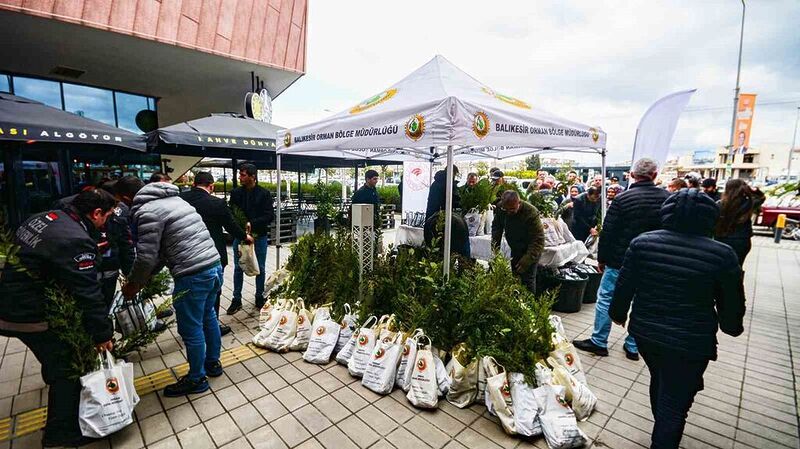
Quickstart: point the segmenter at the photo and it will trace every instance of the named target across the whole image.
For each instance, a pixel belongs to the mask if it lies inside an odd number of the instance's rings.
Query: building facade
[[[756,181],[776,180],[787,175],[789,148],[777,145],[763,145],[759,147],[748,147],[745,152],[731,152],[724,146],[712,151],[696,151],[692,154],[684,155],[667,163],[661,177],[679,177],[691,172],[699,172],[703,178],[710,177],[719,180],[724,180],[735,178]],[[795,148],[793,152],[792,173],[800,173],[800,148]]]
[[[247,93],[264,87],[274,99],[305,73],[306,63],[307,0],[0,0],[0,38],[4,43],[0,48],[0,91],[36,100],[51,106],[137,133],[221,112],[244,113],[244,98]],[[100,179],[132,173],[143,177],[163,168],[159,156],[113,151],[105,152],[89,151],[77,146],[29,145],[24,148],[2,143],[1,184],[19,178],[23,184],[17,191],[27,192],[28,198],[8,198],[6,186],[0,184],[0,204],[4,211],[19,205],[23,216],[41,209],[59,197]],[[11,177],[8,173],[15,166],[22,167],[25,175]]]

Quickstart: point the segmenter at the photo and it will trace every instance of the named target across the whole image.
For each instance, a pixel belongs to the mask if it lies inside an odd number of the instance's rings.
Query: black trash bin
[[[585,304],[595,303],[597,298],[597,294],[602,278],[602,273],[600,273],[596,267],[588,265],[582,264],[576,267],[582,274],[588,277],[587,284],[584,293],[582,302]]]
[[[553,311],[568,313],[575,313],[580,311],[582,304],[585,290],[587,285],[588,277],[582,273],[572,272],[577,276],[572,276],[572,279],[559,276],[560,288],[557,299],[552,308]]]

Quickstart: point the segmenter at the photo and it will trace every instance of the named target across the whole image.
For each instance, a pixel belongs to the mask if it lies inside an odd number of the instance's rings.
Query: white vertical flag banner
[[[653,158],[661,167],[666,162],[671,142],[680,116],[689,102],[696,89],[677,92],[666,96],[653,103],[643,116],[637,128],[632,158],[632,163],[643,157]]]
[[[409,213],[426,212],[427,200],[431,182],[430,176],[431,162],[403,162],[403,178],[402,209],[404,214]]]

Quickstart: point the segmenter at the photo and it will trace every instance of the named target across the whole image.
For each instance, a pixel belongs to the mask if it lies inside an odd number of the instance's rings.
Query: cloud
[[[742,5],[734,0],[692,1],[655,0],[646,2],[612,1],[415,1],[395,3],[344,0],[335,2],[313,1],[309,8],[307,74],[274,102],[276,121],[291,127],[318,120],[348,107],[398,81],[439,53],[468,73],[501,92],[524,99],[548,111],[588,124],[599,125],[607,132],[611,159],[625,159],[631,150],[637,123],[648,106],[660,97],[681,89],[699,88],[673,139],[673,153],[727,144],[732,110]],[[751,145],[768,143],[790,145],[796,107],[800,104],[800,44],[800,4],[795,0],[772,0],[748,4],[741,79],[742,92],[758,94]],[[775,104],[795,99],[797,103]]]

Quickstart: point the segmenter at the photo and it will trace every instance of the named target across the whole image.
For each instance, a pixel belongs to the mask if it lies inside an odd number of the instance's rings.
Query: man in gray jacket
[[[174,384],[167,386],[164,391],[165,396],[172,397],[205,392],[210,388],[205,375],[216,377],[222,375],[223,371],[219,360],[221,341],[215,306],[217,292],[221,286],[223,273],[218,252],[204,223],[193,207],[179,197],[179,187],[165,182],[156,182],[145,186],[134,196],[131,210],[133,226],[137,235],[136,258],[123,293],[128,298],[133,297],[154,273],[164,264],[168,267],[174,279],[175,287],[173,293],[178,331],[184,342],[190,367],[189,373]]]

